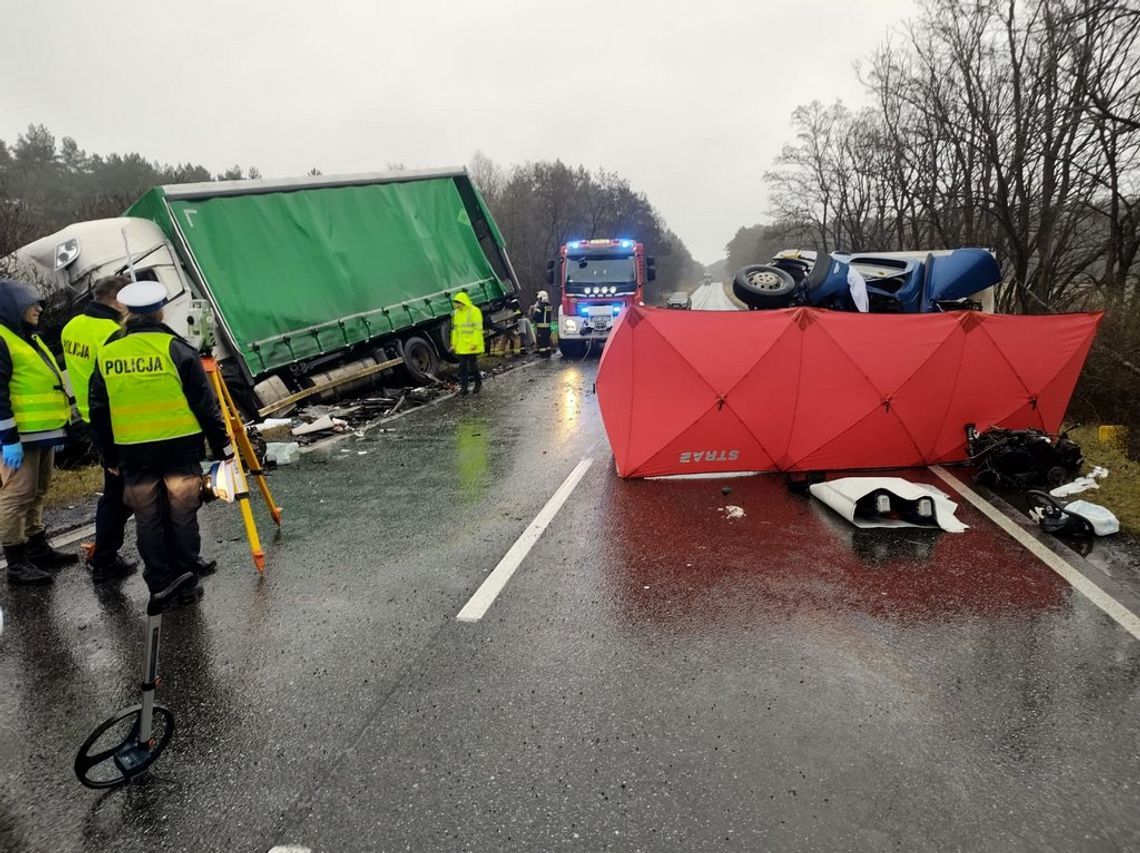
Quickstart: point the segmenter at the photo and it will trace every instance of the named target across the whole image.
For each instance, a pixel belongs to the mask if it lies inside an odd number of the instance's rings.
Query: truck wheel
[[[435,342],[438,354],[445,361],[456,365],[459,361],[459,357],[450,350],[451,326],[451,320],[449,318],[442,321],[436,328]]]
[[[409,377],[414,384],[425,385],[435,380],[435,375],[439,366],[439,360],[436,350],[429,340],[419,336],[411,336],[403,341],[402,352],[404,373]]]
[[[570,340],[560,339],[558,345],[562,356],[566,358],[583,358],[587,351],[588,342],[579,340]]]

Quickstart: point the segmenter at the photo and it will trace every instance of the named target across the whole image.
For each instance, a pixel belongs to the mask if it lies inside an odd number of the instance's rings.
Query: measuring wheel
[[[97,726],[86,739],[76,755],[73,769],[79,781],[87,787],[95,789],[114,788],[128,783],[148,770],[170,742],[175,730],[174,716],[170,710],[154,703],[154,694],[159,682],[158,671],[162,613],[174,596],[195,583],[194,573],[184,573],[163,591],[151,597],[147,607],[147,642],[144,648],[142,703],[121,710]]]
[[[87,787],[95,789],[113,788],[127,783],[147,770],[160,756],[174,734],[175,724],[172,712],[164,706],[153,704],[150,737],[145,740],[141,739],[143,706],[139,704],[122,710],[103,722],[89,735],[76,756],[74,768],[79,781]]]

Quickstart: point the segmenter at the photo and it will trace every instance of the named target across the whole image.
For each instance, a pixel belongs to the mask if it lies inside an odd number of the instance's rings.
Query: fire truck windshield
[[[636,284],[636,265],[633,257],[582,257],[569,256],[566,265],[566,284],[571,285],[623,284]]]

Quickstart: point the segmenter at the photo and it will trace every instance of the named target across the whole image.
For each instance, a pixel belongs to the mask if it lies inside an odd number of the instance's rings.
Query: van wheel
[[[425,385],[435,381],[435,375],[439,366],[439,359],[435,348],[428,339],[418,336],[410,336],[402,342],[402,356],[404,360],[403,371],[414,384]]]
[[[761,309],[782,308],[790,305],[796,289],[795,279],[787,271],[770,265],[750,264],[737,271],[733,280],[733,292],[736,297],[750,307]]]

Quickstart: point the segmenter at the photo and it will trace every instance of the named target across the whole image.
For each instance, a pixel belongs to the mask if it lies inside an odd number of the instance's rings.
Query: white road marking
[[[519,537],[455,618],[460,621],[473,622],[481,619],[539,539],[594,462],[592,458],[585,458],[578,464],[545,505],[525,531]]]
[[[279,845],[270,849],[267,853],[311,853],[311,849],[307,847],[296,845]]]
[[[1054,552],[1031,536],[1003,513],[940,466],[932,466],[931,470],[945,481],[971,504],[1064,579],[1135,638],[1140,641],[1140,618],[1103,590],[1086,576]]]

